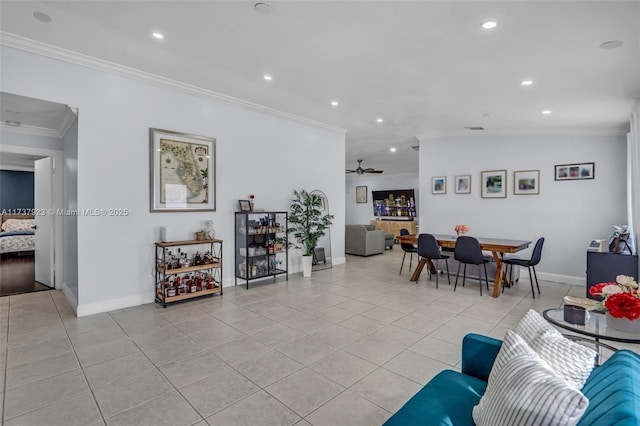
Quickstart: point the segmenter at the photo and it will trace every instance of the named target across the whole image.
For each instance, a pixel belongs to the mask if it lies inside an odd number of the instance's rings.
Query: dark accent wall
[[[34,172],[0,170],[0,210],[23,209],[34,209]]]

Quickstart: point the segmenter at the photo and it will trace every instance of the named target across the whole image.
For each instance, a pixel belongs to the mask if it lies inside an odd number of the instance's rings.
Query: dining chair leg
[[[463,284],[462,282],[463,287],[465,286],[466,276],[466,270],[467,264],[464,264],[463,271]]]
[[[413,252],[411,252],[410,255],[410,263],[409,268],[410,266],[410,272],[411,270],[412,262]]]
[[[456,290],[458,281],[459,274],[460,270],[460,266],[461,266],[459,262],[456,275],[456,279],[454,287],[454,291]]]
[[[436,279],[436,288],[438,288],[438,273],[437,264],[437,260],[432,260],[433,266],[434,264]]]
[[[406,252],[404,252],[402,261],[400,270],[399,274],[403,273],[402,272],[402,270],[406,254]]]
[[[482,284],[481,271],[480,264],[478,264],[478,276],[479,286],[480,294],[482,297]]]
[[[448,265],[448,259],[445,258],[445,262],[447,271],[448,282],[449,286],[451,282],[450,281],[450,277]]]
[[[539,284],[537,277],[536,271],[535,270],[535,266],[532,266],[534,277],[536,282],[536,286],[538,290],[538,294],[540,295],[540,291]]]
[[[487,289],[487,291],[489,291],[488,276],[486,266],[486,262],[484,265],[485,276],[485,280]]]
[[[531,272],[531,268],[529,267],[527,267],[529,272],[531,288],[532,292],[533,299],[535,299],[535,292],[534,290],[532,277]]]

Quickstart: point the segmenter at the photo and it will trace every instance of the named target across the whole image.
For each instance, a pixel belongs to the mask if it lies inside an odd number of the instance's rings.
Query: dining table
[[[482,251],[490,251],[496,264],[496,273],[495,275],[492,296],[496,298],[500,296],[500,283],[504,277],[507,286],[509,286],[508,277],[504,276],[503,263],[504,255],[518,252],[526,249],[531,245],[532,241],[497,238],[474,237],[479,241]],[[432,273],[437,273],[436,269],[431,260],[425,258],[421,258],[411,276],[410,281],[416,282],[426,264]],[[455,249],[457,235],[452,235],[434,234],[439,246],[445,249]],[[411,235],[403,235],[396,237],[400,243],[407,243],[417,245],[418,241],[418,235],[415,234]]]

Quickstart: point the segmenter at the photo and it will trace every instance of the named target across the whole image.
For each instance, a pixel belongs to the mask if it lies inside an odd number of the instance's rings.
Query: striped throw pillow
[[[578,389],[582,389],[595,365],[597,353],[592,349],[567,339],[544,319],[540,314],[530,309],[517,326],[515,331],[551,368],[556,374]]]
[[[538,360],[551,371],[551,368],[543,362],[533,349],[530,348],[521,336],[511,330],[507,330],[503,343],[493,365],[489,375],[488,382],[492,382],[510,360],[516,358],[516,357],[525,355]]]
[[[472,415],[474,421],[477,426],[559,426],[576,425],[588,406],[588,399],[578,390],[568,384],[549,370],[538,360],[530,355],[522,354],[514,357],[507,361],[489,381],[485,392],[478,405],[473,408]]]

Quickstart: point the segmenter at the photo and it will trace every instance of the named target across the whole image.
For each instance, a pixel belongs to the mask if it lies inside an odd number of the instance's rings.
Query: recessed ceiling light
[[[22,124],[18,121],[12,120],[6,120],[5,123],[6,125],[11,126],[17,127],[21,125]]]
[[[615,40],[613,41],[607,41],[602,43],[599,47],[602,49],[612,49],[620,47],[623,43],[622,41]]]
[[[378,123],[382,123],[384,120],[381,118],[377,118],[376,121]]]
[[[155,38],[160,40],[164,39],[164,35],[161,33],[157,32],[153,32],[152,35]]]
[[[482,24],[482,28],[487,29],[492,29],[496,27],[497,26],[497,22],[493,21],[487,21]]]
[[[547,115],[551,114],[553,112],[550,110],[544,110],[543,109],[542,114]]]
[[[334,100],[334,101],[331,102],[331,106],[334,107],[335,107],[339,106],[339,102]]]
[[[390,152],[394,153],[396,152],[396,148],[395,147],[391,147],[390,150]]]
[[[270,75],[264,75],[264,80],[267,81],[272,81],[272,76]]]
[[[45,23],[49,23],[52,22],[52,18],[48,15],[45,13],[38,11],[37,11],[33,13],[34,18],[41,22]]]
[[[271,6],[267,3],[263,2],[258,2],[254,4],[254,8],[258,13],[266,15],[271,14],[272,10]]]
[[[525,80],[521,82],[521,85],[526,86],[532,85],[533,83],[533,81],[531,80]]]

